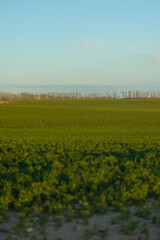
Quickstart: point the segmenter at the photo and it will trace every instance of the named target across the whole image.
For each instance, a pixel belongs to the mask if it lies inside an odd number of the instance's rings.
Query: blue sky
[[[125,85],[137,85],[160,86],[160,0],[154,0],[83,0],[79,1],[63,0],[58,1],[50,0],[0,0],[0,83],[15,84],[89,84],[122,86]]]

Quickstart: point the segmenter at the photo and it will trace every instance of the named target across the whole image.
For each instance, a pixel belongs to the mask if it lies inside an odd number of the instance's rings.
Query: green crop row
[[[0,208],[1,212],[8,211],[8,209],[14,209],[28,213],[39,212],[61,213],[68,211],[68,214],[75,214],[77,205],[82,215],[89,215],[93,212],[102,212],[106,210],[108,206],[116,206],[120,207],[124,205],[129,201],[133,203],[141,203],[150,198],[160,198],[160,145],[154,144],[134,144],[106,143],[94,143],[96,142],[80,143],[71,142],[65,143],[58,143],[48,142],[47,144],[25,143],[18,144],[0,144],[0,174],[1,178],[0,187]]]

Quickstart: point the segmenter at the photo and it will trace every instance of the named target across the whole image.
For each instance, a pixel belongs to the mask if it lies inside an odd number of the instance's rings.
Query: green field
[[[12,103],[8,105],[0,105],[0,139],[3,140],[15,141],[24,140],[40,140],[62,141],[62,142],[78,140],[82,141],[95,140],[99,142],[104,141],[115,141],[130,142],[132,141],[137,142],[150,141],[151,143],[160,141],[160,100],[95,100],[91,99],[89,100],[61,100],[21,101]]]
[[[120,209],[129,204],[142,204],[149,199],[153,199],[159,202],[160,198],[160,100],[113,100],[55,100],[17,101],[6,104],[0,105],[0,211],[2,215],[7,213],[9,210],[20,211],[24,217],[44,213],[57,214],[61,214],[70,219],[77,216],[87,217],[94,213],[104,213],[111,205],[116,209]]]

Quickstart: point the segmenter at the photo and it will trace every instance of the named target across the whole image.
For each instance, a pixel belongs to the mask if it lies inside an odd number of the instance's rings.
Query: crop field
[[[160,100],[146,99],[89,99],[73,100],[46,100],[14,101],[0,105],[0,235],[0,239],[26,239],[39,240],[43,239],[68,240],[107,239],[111,240],[130,239],[142,240],[147,239],[160,240]],[[67,236],[66,228],[71,229]]]

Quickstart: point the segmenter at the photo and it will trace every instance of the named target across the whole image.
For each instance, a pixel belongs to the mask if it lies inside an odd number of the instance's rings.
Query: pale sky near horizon
[[[0,0],[0,83],[13,84],[91,84],[120,86],[137,84],[155,86],[160,86],[160,0],[83,0],[79,1],[71,0],[63,0],[59,1],[49,0]]]

